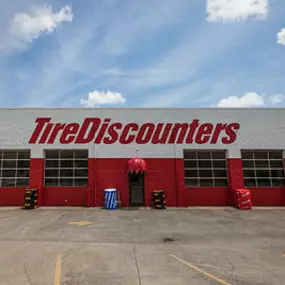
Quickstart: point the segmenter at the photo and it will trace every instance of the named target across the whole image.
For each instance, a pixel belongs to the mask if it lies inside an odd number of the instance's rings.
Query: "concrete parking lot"
[[[45,208],[29,211],[18,209],[0,208],[0,285],[23,285],[27,284],[40,285],[153,285],[161,284],[166,285],[204,285],[227,284],[248,285],[271,285],[285,284],[285,209],[255,209],[251,211],[240,211],[232,208],[220,209],[178,209],[156,210],[130,210],[126,209],[111,211],[84,208],[70,209],[65,208],[51,209]]]

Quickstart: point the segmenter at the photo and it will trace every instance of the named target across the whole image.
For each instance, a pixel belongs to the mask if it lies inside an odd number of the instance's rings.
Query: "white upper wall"
[[[285,109],[156,109],[106,109],[98,108],[96,109],[0,109],[0,148],[26,148],[31,149],[32,157],[43,157],[43,149],[54,148],[88,148],[90,157],[131,157],[136,154],[137,148],[141,157],[182,157],[184,148],[193,149],[224,149],[228,150],[229,157],[239,157],[240,149],[285,149]],[[98,118],[102,120],[109,117],[111,121],[106,126],[106,134],[102,140],[114,137],[114,142],[110,144],[100,143],[95,145],[94,140],[100,131],[101,123],[95,134],[94,139],[88,143],[76,144],[75,141],[85,118]],[[181,123],[190,124],[184,139],[188,136],[190,141],[193,134],[193,142],[155,144],[152,143],[152,139],[159,123],[170,124]],[[55,137],[54,143],[39,143],[40,138],[50,126],[50,131],[47,141],[55,128],[54,124],[49,126],[45,123],[37,140],[33,143],[29,143],[37,125],[34,121],[38,118],[51,118],[49,123],[56,124],[66,124],[62,126],[58,125],[61,129]],[[131,135],[137,136],[139,130],[133,125],[127,125],[131,123],[137,124],[139,128],[146,123],[155,124],[146,126],[145,131],[150,133],[150,139],[148,143],[139,144],[134,142],[123,144],[115,140],[117,132],[119,138],[125,126],[128,126],[127,139]],[[65,137],[70,143],[64,144],[60,142],[60,138],[64,131]],[[110,130],[113,123],[118,123],[116,132],[113,128],[113,134],[107,135]],[[199,120],[199,125],[190,127],[193,120]],[[197,143],[197,135],[200,128],[200,143]],[[171,125],[168,140],[175,125]],[[85,134],[85,139],[91,130],[90,126]],[[212,138],[216,131],[217,142]]]

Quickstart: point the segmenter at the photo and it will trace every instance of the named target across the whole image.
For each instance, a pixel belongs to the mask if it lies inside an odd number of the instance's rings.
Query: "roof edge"
[[[88,110],[200,110],[215,111],[220,110],[218,111],[231,110],[261,110],[265,111],[270,110],[284,110],[285,112],[285,107],[251,107],[253,108],[245,107],[203,107],[197,108],[175,107],[92,107],[88,108],[80,107],[0,107],[0,111],[3,110],[81,110],[79,111]]]

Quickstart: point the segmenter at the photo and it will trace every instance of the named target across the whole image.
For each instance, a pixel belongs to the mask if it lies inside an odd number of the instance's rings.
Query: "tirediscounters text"
[[[187,123],[144,123],[140,125],[136,123],[131,123],[123,124],[119,122],[112,122],[111,118],[99,119],[101,118],[85,118],[82,124],[76,123],[57,123],[52,122],[52,118],[47,117],[43,118],[37,118],[35,121],[36,125],[29,142],[31,144],[52,144],[57,140],[62,144],[86,144],[90,143],[101,144],[113,144],[117,142],[121,144],[131,144],[129,143],[145,144],[149,143],[154,144],[204,144],[208,143],[213,144],[219,143],[226,144],[231,144],[236,141],[238,131],[241,126],[237,123],[219,123],[215,124],[209,123],[202,123],[197,119]]]

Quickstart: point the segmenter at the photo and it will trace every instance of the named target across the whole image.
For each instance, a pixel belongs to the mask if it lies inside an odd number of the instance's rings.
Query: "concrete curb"
[[[22,207],[17,207],[5,206],[1,206],[0,209],[0,211],[14,210],[18,210],[24,208]]]
[[[119,208],[115,210],[109,210],[112,211],[145,211],[149,210],[158,211],[176,211],[207,210],[229,210],[246,211],[244,210],[240,210],[236,208],[232,207],[218,207],[220,206],[204,207],[195,206],[193,207],[169,207],[163,210],[160,210],[154,209],[150,207],[127,207]],[[63,207],[58,206],[52,207],[51,207],[46,206],[35,209],[38,211],[45,210],[79,210],[79,209],[91,211],[107,211],[107,210],[101,207],[69,207],[61,206]],[[275,207],[260,207],[256,206],[251,209],[254,210],[285,210],[285,206]],[[15,207],[3,206],[5,207],[0,207],[0,211],[19,210],[23,209],[23,207]]]

